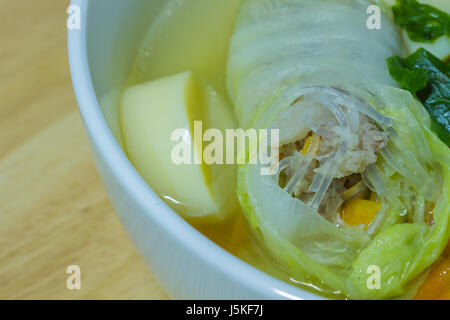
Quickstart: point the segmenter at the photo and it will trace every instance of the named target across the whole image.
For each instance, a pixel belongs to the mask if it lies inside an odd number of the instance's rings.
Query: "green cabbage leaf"
[[[269,128],[278,114],[290,106],[304,89],[322,86],[341,89],[362,100],[384,117],[391,119],[393,124],[386,129],[389,134],[389,145],[379,153],[377,164],[368,166],[362,175],[367,185],[382,198],[383,207],[366,230],[362,227],[336,226],[280,187],[275,177],[260,175],[261,164],[240,165],[238,171],[238,197],[251,229],[288,276],[299,282],[310,284],[325,293],[342,295],[352,299],[380,299],[404,296],[420,274],[438,258],[450,237],[450,153],[449,149],[431,130],[431,119],[423,105],[408,91],[396,88],[396,83],[389,75],[386,64],[386,58],[402,53],[401,40],[394,23],[383,16],[383,31],[374,33],[360,26],[366,22],[366,9],[371,2],[363,0],[244,0],[230,44],[227,72],[227,84],[229,96],[234,105],[241,128]],[[377,266],[381,273],[380,289],[368,287],[370,266]],[[251,153],[258,150],[246,150]]]
[[[325,293],[339,293],[351,299],[381,299],[398,297],[407,293],[408,285],[439,257],[450,237],[450,153],[448,148],[430,129],[430,119],[422,105],[407,91],[391,87],[384,87],[382,99],[387,105],[382,112],[393,119],[395,132],[387,149],[398,163],[392,164],[382,156],[376,165],[377,177],[382,180],[383,190],[377,190],[382,197],[383,209],[367,231],[358,227],[337,227],[309,208],[301,201],[288,195],[278,184],[273,176],[261,176],[258,165],[240,165],[238,179],[238,196],[247,219],[255,233],[277,260],[281,261],[287,273],[298,281],[313,284]],[[369,278],[368,270],[372,265],[381,269],[381,289],[369,289],[367,282]],[[430,203],[435,203],[432,213],[433,224],[428,223],[429,207]],[[399,163],[407,169],[400,173],[394,167]],[[368,174],[368,179],[376,180]]]

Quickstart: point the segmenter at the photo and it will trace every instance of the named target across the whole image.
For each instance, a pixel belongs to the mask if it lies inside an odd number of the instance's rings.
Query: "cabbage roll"
[[[311,284],[325,292],[339,294],[352,299],[375,299],[403,297],[411,292],[424,270],[438,258],[449,240],[449,205],[450,153],[448,147],[440,141],[430,129],[430,118],[423,106],[408,92],[398,88],[388,72],[386,58],[404,54],[399,31],[389,17],[389,11],[383,11],[380,30],[369,30],[367,8],[374,3],[363,0],[243,0],[230,44],[227,66],[227,89],[241,127],[279,129],[279,161],[277,174],[265,176],[260,174],[261,165],[245,164],[238,168],[238,196],[247,220],[253,232],[280,264],[288,276],[300,282]],[[379,284],[370,285],[372,270],[380,270]]]

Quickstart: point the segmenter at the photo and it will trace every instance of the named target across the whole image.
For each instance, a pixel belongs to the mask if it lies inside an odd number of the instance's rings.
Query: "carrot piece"
[[[449,295],[450,287],[450,258],[446,256],[446,258],[440,261],[432,270],[425,281],[419,289],[416,294],[415,299],[419,300],[436,299],[443,295]]]
[[[363,224],[367,229],[368,224],[372,221],[375,216],[382,208],[382,204],[378,202],[356,198],[348,200],[344,203],[341,216],[345,223],[352,226],[357,226]]]
[[[450,244],[442,255],[441,260],[436,263],[433,267],[426,280],[418,290],[414,299],[419,300],[426,300],[439,299],[446,300],[450,299]]]

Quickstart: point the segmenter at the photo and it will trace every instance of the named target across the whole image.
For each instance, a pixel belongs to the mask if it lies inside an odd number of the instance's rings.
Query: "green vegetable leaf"
[[[406,89],[414,93],[420,90],[425,88],[428,83],[428,73],[426,69],[418,68],[420,69],[410,69],[405,65],[404,60],[397,56],[388,59],[390,73],[393,78]]]
[[[423,48],[419,48],[415,53],[404,59],[397,56],[392,57],[388,59],[388,64],[390,75],[398,82],[400,86],[414,94],[416,98],[420,100],[428,111],[433,119],[432,126],[433,131],[436,132],[440,139],[450,146],[450,68],[449,64],[442,61]]]
[[[450,36],[450,15],[431,6],[430,5],[422,4],[415,0],[397,0],[397,3],[393,7],[395,22],[404,28],[408,32],[408,36],[414,41],[419,42],[430,42],[444,35]]]

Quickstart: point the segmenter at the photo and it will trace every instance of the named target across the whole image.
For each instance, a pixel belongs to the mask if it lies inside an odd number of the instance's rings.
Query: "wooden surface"
[[[0,142],[0,299],[128,299],[132,298],[163,299],[168,298],[157,284],[139,256],[122,228],[110,204],[96,171],[76,104],[69,76],[66,45],[66,9],[69,1],[59,0],[0,0]],[[78,265],[81,269],[81,290],[67,290],[66,285],[66,268],[70,265]]]

